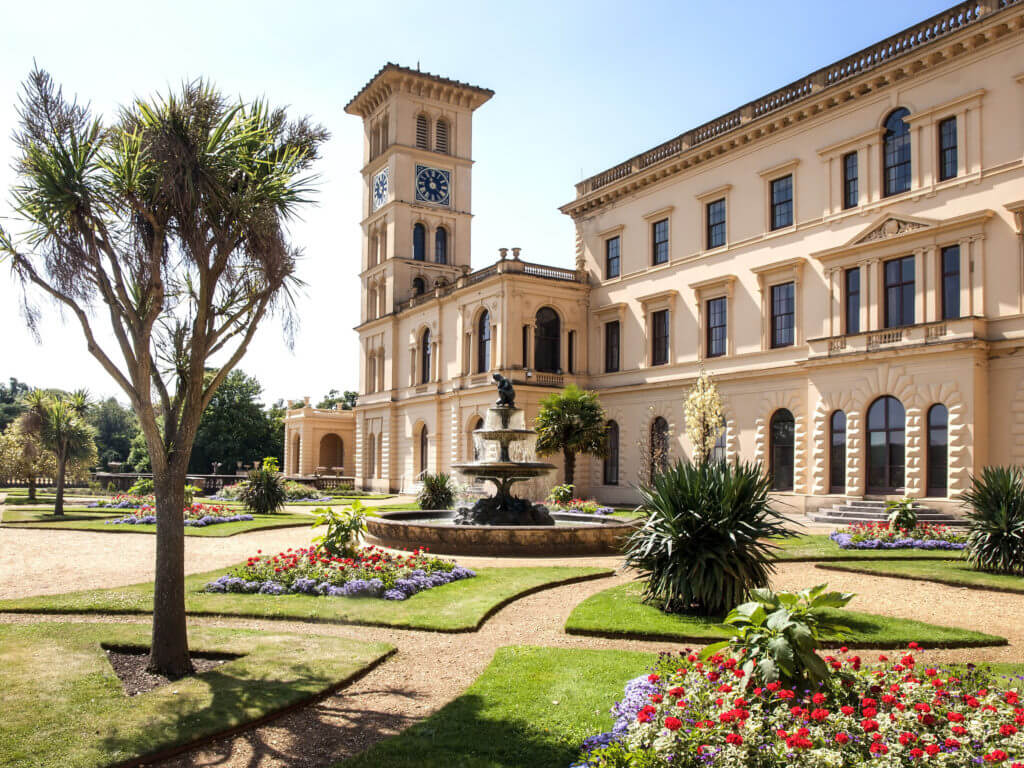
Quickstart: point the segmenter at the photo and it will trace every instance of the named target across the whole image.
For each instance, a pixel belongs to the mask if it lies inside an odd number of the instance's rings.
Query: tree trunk
[[[29,476],[28,481],[28,500],[32,501],[36,501],[36,478],[34,474]]]
[[[184,490],[187,462],[178,454],[171,457],[166,468],[158,470],[154,461],[154,486],[157,522],[156,543],[156,567],[154,583],[154,604],[151,651],[147,670],[175,678],[189,674],[193,671],[188,648],[184,586],[184,529],[183,520]]]
[[[575,462],[576,456],[574,452],[567,450],[563,450],[565,478],[565,484],[574,485],[574,480]]]
[[[54,516],[63,516],[64,512],[64,489],[67,459],[65,455],[59,454],[57,458],[58,460],[56,484],[56,497],[54,511]]]

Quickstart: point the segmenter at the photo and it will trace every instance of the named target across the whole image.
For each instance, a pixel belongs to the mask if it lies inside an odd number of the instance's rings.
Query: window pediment
[[[937,222],[931,219],[903,216],[886,216],[882,221],[877,221],[859,234],[846,245],[858,245],[905,235],[912,232],[934,226]]]

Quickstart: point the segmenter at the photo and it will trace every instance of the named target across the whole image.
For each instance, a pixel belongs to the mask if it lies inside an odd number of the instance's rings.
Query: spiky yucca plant
[[[455,489],[449,475],[445,473],[424,473],[421,478],[422,486],[417,496],[417,501],[421,509],[428,510],[439,510],[450,509],[454,503]]]
[[[967,560],[977,569],[991,572],[1024,575],[1024,469],[1018,466],[984,467],[980,476],[973,476],[971,487],[961,495],[968,506],[966,515],[970,523],[966,551]]]
[[[625,547],[626,564],[638,570],[644,584],[644,600],[659,605],[665,612],[693,612],[709,616],[722,615],[746,600],[753,588],[766,587],[773,569],[772,545],[765,539],[791,535],[769,499],[770,482],[760,465],[737,462],[694,463],[684,460],[655,475],[651,484],[640,488],[645,524],[630,536]]]

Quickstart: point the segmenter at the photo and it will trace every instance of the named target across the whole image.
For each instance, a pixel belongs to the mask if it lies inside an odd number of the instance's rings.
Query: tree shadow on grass
[[[251,673],[244,666],[234,669],[227,665],[195,677],[208,684],[209,703],[191,712],[184,714],[181,700],[166,696],[139,695],[129,706],[140,706],[134,717],[114,726],[109,734],[101,735],[99,747],[105,755],[132,755],[129,759],[114,765],[137,765],[143,757],[147,765],[165,759],[165,765],[194,765],[191,757],[181,749],[189,744],[206,755],[203,765],[216,765],[238,756],[237,740],[246,742],[247,766],[261,765],[266,758],[276,758],[285,765],[322,765],[333,759],[335,745],[346,740],[346,733],[374,728],[374,715],[353,707],[351,722],[340,728],[328,719],[333,716],[330,693],[346,686],[375,666],[366,666],[345,680],[327,678],[304,664],[290,665],[291,674],[285,679],[275,679]],[[275,728],[273,741],[258,727],[271,721]],[[172,690],[176,683],[171,683],[151,693]],[[327,702],[316,703],[324,696]]]
[[[421,723],[357,756],[343,762],[337,768],[490,768],[566,768],[578,754],[578,745],[567,742],[558,735],[557,729],[546,730],[540,723],[510,718],[500,718],[483,713],[485,698],[476,694],[464,694]]]

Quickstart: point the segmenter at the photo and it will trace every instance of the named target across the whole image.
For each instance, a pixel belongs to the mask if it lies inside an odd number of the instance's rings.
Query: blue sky
[[[802,2],[563,2],[208,2],[126,3],[96,1],[89,3],[19,2],[3,9],[4,45],[0,52],[0,216],[8,216],[16,96],[34,59],[70,92],[108,116],[121,103],[202,75],[227,92],[249,98],[259,95],[321,121],[333,134],[318,168],[322,178],[318,203],[292,231],[294,241],[306,250],[300,274],[310,284],[300,304],[302,323],[294,350],[287,350],[278,323],[266,323],[240,366],[263,382],[266,399],[320,396],[330,388],[355,389],[359,297],[361,121],[342,112],[344,104],[387,60],[491,88],[496,96],[476,113],[474,125],[473,267],[491,264],[499,246],[521,246],[526,259],[570,267],[573,260],[573,227],[556,208],[574,197],[574,183],[944,9],[948,2],[863,0],[857,4]],[[0,264],[0,380],[13,375],[36,386],[87,387],[95,393],[120,395],[112,381],[86,351],[80,330],[47,304],[40,345],[26,333],[9,267]]]

